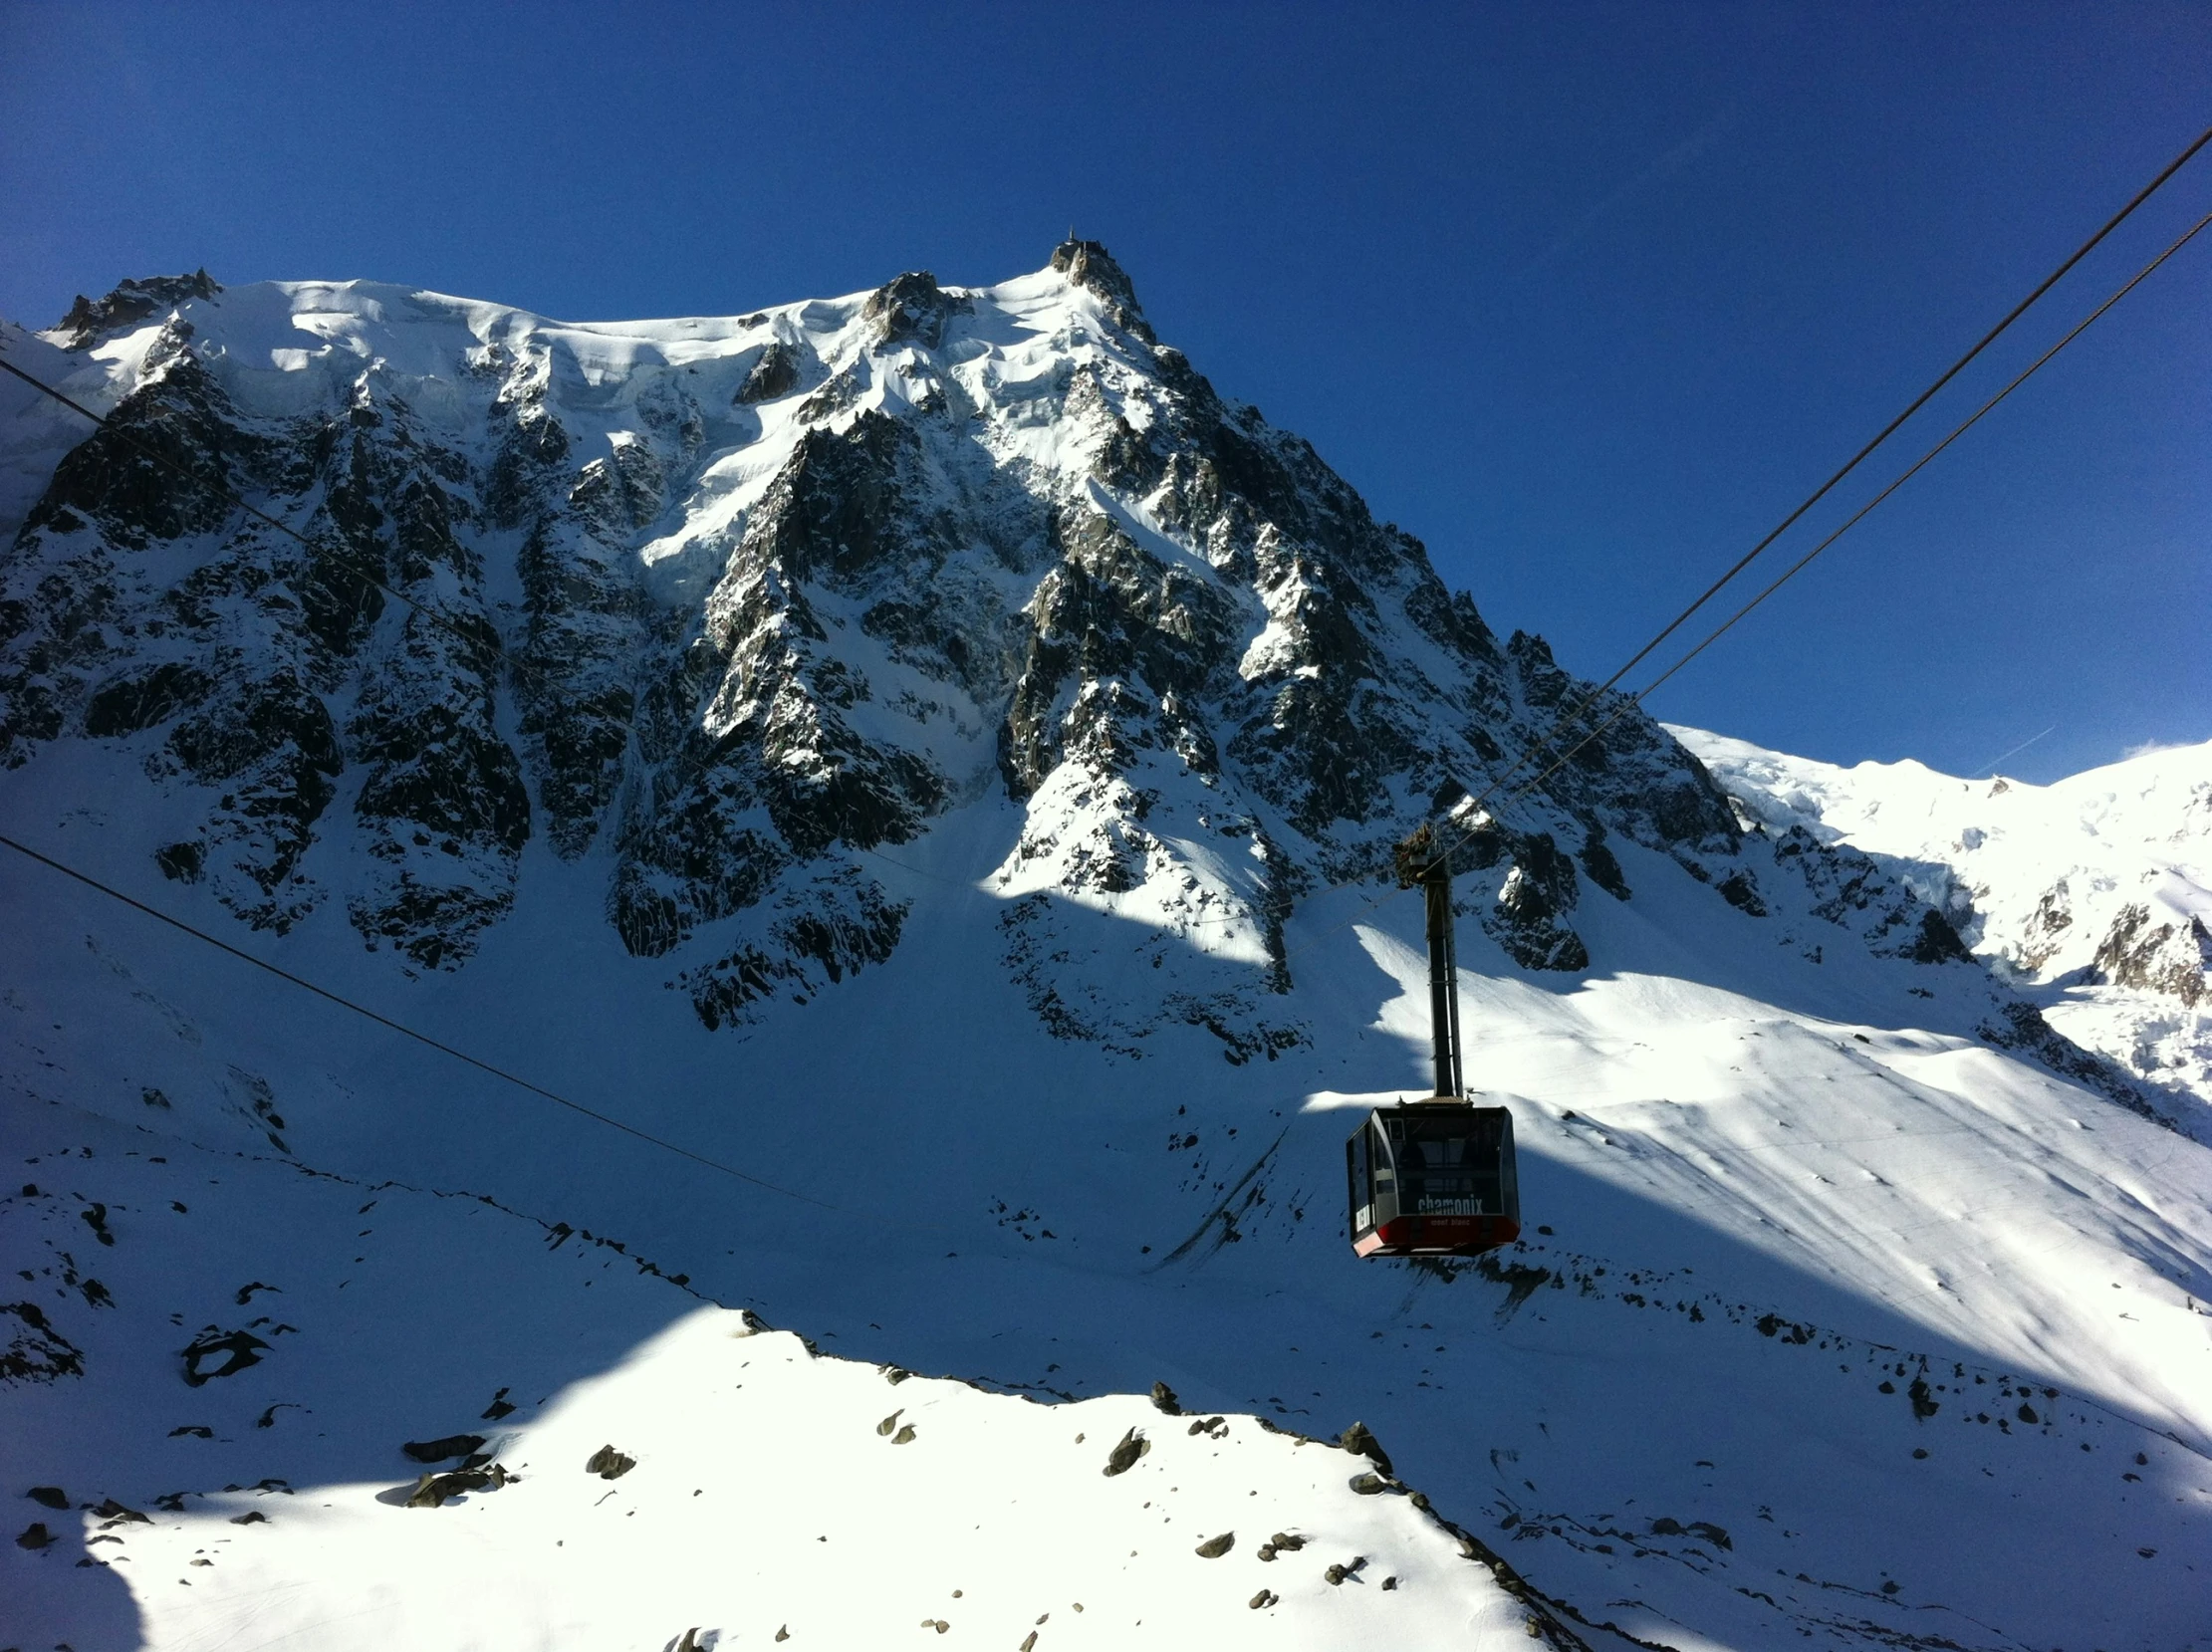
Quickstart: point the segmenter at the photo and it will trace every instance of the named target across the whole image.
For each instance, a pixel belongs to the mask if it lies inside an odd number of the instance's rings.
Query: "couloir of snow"
[[[2054,1027],[2149,1080],[2212,1102],[2212,1000],[2116,982],[2096,966],[2099,949],[2135,908],[2137,933],[2171,924],[2178,943],[2204,953],[2186,934],[2190,924],[2212,925],[2212,743],[2162,748],[2041,787],[2002,776],[1969,782],[1909,762],[1839,767],[1770,751],[1700,730],[1677,727],[1670,731],[1700,757],[1749,814],[1773,829],[1799,825],[1874,855],[1924,897],[1952,914],[1969,945],[2016,981],[2045,989],[2034,994]]]
[[[2192,1648],[2212,1640],[2212,1159],[2190,1129],[2165,1129],[1992,1046],[1982,970],[1877,957],[1779,879],[1763,919],[1724,905],[1675,860],[1619,842],[1629,901],[1587,890],[1574,918],[1593,963],[1572,975],[1521,971],[1467,919],[1460,932],[1469,1082],[1516,1111],[1526,1240],[1479,1271],[1356,1262],[1344,1241],[1342,1142],[1361,1106],[1425,1091],[1426,997],[1418,909],[1371,883],[1303,899],[1285,928],[1298,1044],[1238,1066],[1197,1027],[1158,1023],[1158,971],[1209,951],[1251,957],[1250,882],[1169,800],[1156,820],[1191,881],[1056,902],[1057,968],[1134,1041],[1053,1039],[1009,973],[1002,915],[1054,881],[1027,841],[1070,855],[1118,818],[1066,774],[1020,807],[989,786],[868,865],[912,910],[890,960],[737,1036],[713,1033],[605,922],[607,860],[525,847],[517,906],[463,971],[416,981],[368,953],[333,900],[278,942],[148,869],[168,824],[128,751],[60,740],[6,779],[7,829],[257,954],[755,1181],[664,1152],[425,1051],[11,855],[2,858],[0,1251],[22,1300],[83,1354],[84,1374],[0,1389],[0,1495],[53,1544],[0,1544],[0,1645],[670,1646],[689,1628],[730,1645],[1525,1645],[1730,1647]],[[1091,297],[1049,272],[985,290],[944,361],[863,349],[862,295],[728,318],[579,326],[370,283],[270,284],[222,293],[220,377],[240,404],[268,413],[326,398],[371,363],[431,427],[527,362],[609,457],[648,428],[698,461],[642,558],[667,591],[710,578],[800,430],[785,408],[730,405],[772,340],[855,399],[968,397],[998,452],[1079,485],[1107,417],[1069,412],[1070,372],[1141,428],[1145,385],[1116,371]],[[1710,739],[1699,748],[1739,795],[1857,842],[1946,901],[1944,840],[2140,881],[2141,846],[2199,817],[2117,803],[2092,825],[1907,774],[1885,794]],[[403,1440],[481,1431],[520,1481],[430,1510],[398,1507]],[[129,384],[152,328],[44,363],[100,406]],[[1260,1429],[1255,1416],[1326,1438],[1363,1419],[1393,1457],[1398,1484],[1362,1497],[1347,1453]],[[206,1327],[266,1341],[257,1364],[192,1388],[180,1351]],[[0,386],[18,510],[51,416]],[[932,730],[945,768],[991,772],[978,718]],[[1413,1488],[1511,1563],[1498,1572],[1415,1506]],[[1222,1430],[1196,1434],[1140,1397],[1159,1380]],[[1126,1475],[1100,1472],[1130,1426],[1154,1446]],[[637,1459],[612,1484],[583,1468],[602,1444]],[[681,382],[723,423],[682,435]],[[29,1486],[63,1487],[66,1512],[22,1500]],[[1276,1531],[1314,1540],[1263,1562]],[[1876,840],[1910,807],[1920,835]],[[738,1336],[746,1309],[789,1329]],[[146,1523],[85,1510],[112,1496]]]

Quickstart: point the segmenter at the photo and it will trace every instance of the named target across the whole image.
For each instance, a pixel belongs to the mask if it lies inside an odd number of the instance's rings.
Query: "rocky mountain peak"
[[[953,315],[965,313],[971,308],[965,296],[945,293],[929,271],[903,273],[869,295],[861,313],[873,328],[877,342],[885,346],[911,342],[933,350],[942,343],[946,321]]]
[[[191,274],[124,281],[97,302],[80,293],[69,311],[46,336],[68,350],[83,350],[111,334],[143,321],[160,311],[194,299],[211,299],[223,290],[202,268]]]
[[[1072,239],[1057,246],[1051,258],[1051,268],[1066,275],[1071,284],[1088,289],[1106,301],[1117,324],[1149,342],[1153,337],[1141,313],[1130,278],[1100,241]]]
[[[1513,763],[1590,693],[1534,635],[1497,633],[1308,443],[1222,396],[1144,327],[1128,278],[1100,243],[1071,240],[1035,275],[964,290],[909,271],[870,293],[723,319],[570,327],[496,307],[358,283],[244,287],[114,364],[114,419],[63,457],[0,566],[0,764],[21,768],[61,741],[117,766],[121,793],[152,790],[145,859],[261,928],[337,921],[407,972],[463,969],[552,858],[605,890],[602,922],[715,1028],[792,1015],[900,947],[911,902],[877,851],[945,831],[983,839],[1005,970],[1049,1030],[1134,1060],[1165,1027],[1201,1028],[1233,1062],[1273,1058],[1304,1040],[1284,926],[1315,891],[1388,874],[1396,841],[1455,804],[1465,908],[1513,968],[1569,974],[1592,966],[1590,885],[1605,902],[1635,899],[1650,877],[1627,845],[1677,864],[1731,921],[1768,921],[1789,886],[1878,952],[1934,959],[1920,901],[1826,842],[1749,838],[1703,766],[1639,710],[1607,698],[1604,734],[1536,779]],[[214,290],[198,277],[129,286],[77,318],[80,328],[162,327],[157,306]],[[297,541],[235,511],[228,488],[299,530]],[[195,485],[148,466],[137,444],[155,444]]]

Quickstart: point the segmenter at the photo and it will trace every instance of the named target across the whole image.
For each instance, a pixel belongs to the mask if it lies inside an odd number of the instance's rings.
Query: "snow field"
[[[965,805],[866,861],[912,909],[891,958],[738,1032],[706,1033],[659,963],[626,958],[605,919],[607,857],[562,862],[534,835],[517,872],[528,894],[458,974],[403,977],[326,900],[282,941],[236,930],[205,887],[159,881],[151,853],[207,812],[189,784],[144,785],[145,742],[54,741],[8,779],[10,830],[424,1030],[800,1195],[738,1185],[451,1065],[9,860],[0,870],[13,947],[0,992],[0,1158],[42,1190],[0,1198],[5,1268],[86,1370],[7,1389],[0,1494],[60,1540],[0,1547],[0,1644],[196,1648],[277,1644],[1081,1644],[1530,1645],[1523,1609],[1402,1495],[1352,1492],[1361,1461],[1258,1428],[1248,1410],[1324,1435],[1363,1417],[1441,1513],[1500,1548],[1597,1648],[1605,1622],[1670,1648],[2196,1647],[2212,1622],[2212,1234],[2204,1149],[1989,1044],[1984,972],[1887,956],[1763,861],[1764,919],[1727,905],[1681,861],[1612,836],[1632,900],[1585,884],[1572,919],[1594,962],[1572,974],[1522,971],[1477,926],[1496,888],[1461,885],[1468,1078],[1517,1112],[1528,1239],[1476,1270],[1356,1263],[1343,1243],[1343,1140],[1357,1106],[1425,1089],[1426,998],[1418,906],[1364,886],[1300,894],[1280,994],[1255,969],[1271,891],[1241,802],[1153,747],[1103,781],[1068,761],[1018,805],[1003,795],[982,709],[860,634],[859,605],[822,591],[815,610],[876,687],[854,726],[937,761]],[[275,417],[348,395],[363,369],[469,450],[495,389],[547,391],[585,463],[639,461],[674,479],[632,547],[662,590],[714,579],[803,431],[923,404],[959,437],[928,449],[922,491],[949,507],[996,462],[1084,499],[1183,576],[1205,561],[1090,477],[1106,430],[1152,422],[1141,348],[1102,327],[1097,299],[1049,272],[953,297],[939,350],[873,349],[860,295],[730,319],[578,326],[367,283],[242,288],[185,308],[240,402]],[[1735,775],[1777,779],[1771,824],[1858,833],[1918,818],[1884,863],[1956,913],[1954,866],[2079,839],[2096,899],[2184,864],[2196,780],[2060,826],[2017,796],[1899,768],[1871,790],[1747,747]],[[1049,559],[1033,519],[1009,508],[945,565],[972,635],[1033,600]],[[520,1482],[414,1510],[399,1441],[478,1432]],[[1227,658],[1280,659],[1309,585],[1235,595]],[[260,1338],[256,1362],[188,1387],[180,1349],[208,1332]],[[109,400],[139,370],[152,326],[104,346],[78,376]],[[803,361],[796,388],[755,405],[730,400],[773,340]],[[1196,1435],[1140,1398],[1162,1377],[1224,1424]],[[742,1303],[858,1359],[816,1358],[790,1334],[733,1335]],[[878,1368],[889,1361],[1063,1399],[1053,1407]],[[1109,672],[1069,687],[1051,718],[1130,689]],[[307,864],[338,895],[360,871],[334,839]],[[1258,1044],[1204,1026],[1226,1006],[1270,1017]],[[1449,662],[1409,631],[1395,662],[1448,682]],[[1118,1477],[1100,1470],[1130,1427],[1153,1447]],[[493,584],[514,599],[513,545],[489,535]],[[636,1461],[614,1482],[583,1466],[610,1444]],[[30,1485],[67,1487],[68,1514],[12,1499]],[[34,462],[50,429],[0,437]],[[1316,1540],[1262,1562],[1276,1531]],[[152,1517],[86,1516],[109,1496]],[[214,541],[145,554],[190,563]]]
[[[926,1631],[957,1647],[1272,1644],[1323,1647],[1466,1644],[1471,1633],[1522,1631],[1527,1612],[1399,1490],[1353,1493],[1364,1459],[1234,1416],[1173,1416],[1134,1396],[1052,1406],[817,1353],[741,1311],[691,1303],[625,1253],[468,1199],[354,1186],[278,1164],[207,1154],[80,1116],[79,1145],[11,1156],[40,1181],[0,1205],[6,1250],[63,1297],[101,1268],[83,1378],[25,1390],[4,1468],[10,1482],[61,1486],[86,1513],[21,1504],[57,1540],[0,1552],[8,1599],[0,1636],[59,1636],[90,1652],[104,1618],[143,1648],[281,1644],[297,1635],[336,1647],[661,1645],[694,1628],[700,1644],[867,1647]],[[405,1507],[416,1473],[399,1440],[472,1434],[516,1479],[430,1508]],[[260,1342],[253,1363],[190,1387],[177,1352],[203,1316]],[[634,1464],[611,1480],[586,1467],[609,1445]],[[201,1485],[226,1474],[232,1489],[155,1498],[161,1482]],[[1102,1472],[1130,1437],[1145,1448],[1120,1474]],[[74,1231],[95,1207],[114,1244]],[[554,1373],[610,1367],[561,1389]],[[145,1522],[94,1509],[111,1496]],[[1278,1533],[1303,1546],[1260,1557]]]
[[[2036,996],[2052,1025],[2087,1048],[2103,1052],[2146,1080],[2212,1104],[2212,998],[2176,996],[2193,950],[2200,983],[2205,956],[2185,938],[2190,923],[2212,924],[2212,743],[2151,751],[2042,787],[2003,777],[1966,781],[1909,761],[1841,767],[1780,754],[1698,729],[1670,727],[1753,817],[1776,830],[1800,825],[1870,853],[1950,916],[1974,951],[2020,981],[2043,986]],[[2170,943],[2165,961],[2183,966],[2165,991],[2111,980],[2109,942],[2131,908],[2142,913],[2126,942],[2164,925],[2183,932]]]

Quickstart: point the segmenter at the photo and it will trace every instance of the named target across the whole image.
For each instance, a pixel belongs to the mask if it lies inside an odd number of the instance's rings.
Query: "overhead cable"
[[[120,425],[4,358],[0,358],[0,368],[88,419],[119,442],[196,486],[212,486],[249,515],[295,541],[312,554],[328,558],[379,590],[454,635],[472,648],[488,647],[495,656],[520,672],[534,674],[533,668],[509,654],[494,631],[473,631],[433,607],[427,606],[387,584],[378,571],[324,543],[320,545],[272,514],[254,505],[243,492],[225,480],[201,475]]]
[[[1550,734],[1523,752],[1498,780],[1507,778],[1554,738],[1583,717],[1612,688],[1744,571],[1976,358],[2212,139],[2212,126],[2200,134],[1847,461],[1787,516],[1572,711],[1556,721]]]
[[[229,943],[9,836],[0,833],[0,844],[150,918],[387,1030],[549,1101],[636,1139],[733,1178],[822,1209],[837,1209],[825,1202],[738,1169],[570,1098],[406,1025]]]
[[[1540,773],[1509,792],[1501,802],[1509,802],[1538,788],[1727,632],[1988,414],[2212,222],[2209,212],[2160,252],[2031,363],[1825,538],[1641,689],[1621,697],[1611,712]],[[1563,730],[1556,724],[1551,734],[1527,748],[1513,766],[1476,797],[1453,806],[1453,815],[1473,814],[1498,793],[1514,770]],[[1391,890],[1370,900],[1363,907],[1284,955],[1285,963],[1404,891]],[[1437,852],[1444,859],[1471,840],[1480,827],[1474,826]]]

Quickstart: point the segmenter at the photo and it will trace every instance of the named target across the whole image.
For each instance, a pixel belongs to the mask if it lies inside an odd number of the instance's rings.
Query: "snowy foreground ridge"
[[[1314,453],[1160,344],[1106,249],[1072,241],[1034,276],[971,290],[910,273],[873,292],[721,318],[584,325],[373,283],[131,282],[41,335],[0,327],[5,358],[113,417],[104,434],[10,378],[0,393],[0,830],[237,946],[711,1162],[660,1150],[423,1048],[2,851],[0,1301],[0,1647],[1141,1646],[2142,1649],[2212,1647],[2212,1097],[2203,1015],[2212,748],[2160,753],[2050,788],[1812,764],[1630,714],[1540,790],[1467,808],[1585,689],[1530,635],[1503,638]],[[1355,1262],[1343,1235],[1343,1139],[1363,1106],[1425,1090],[1421,915],[1386,879],[1389,844],[1438,814],[1456,829],[1469,1081],[1516,1112],[1528,1239],[1473,1268]]]

